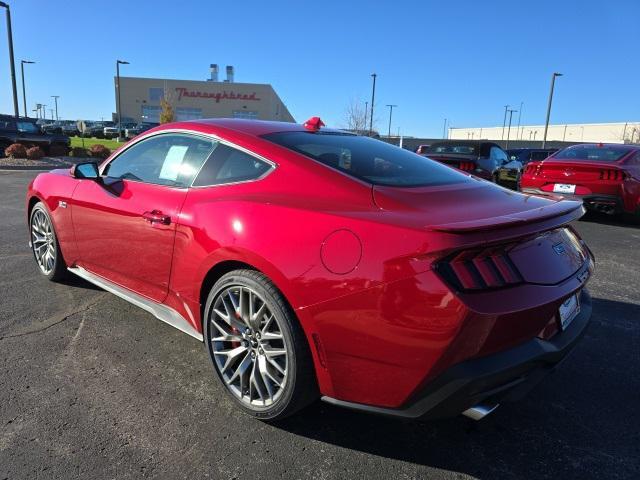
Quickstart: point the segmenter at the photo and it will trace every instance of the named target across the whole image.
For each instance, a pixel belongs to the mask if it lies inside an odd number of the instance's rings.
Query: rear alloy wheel
[[[55,281],[65,278],[67,273],[66,266],[61,254],[51,219],[43,204],[40,202],[33,207],[30,217],[30,233],[31,247],[40,272],[50,280]]]
[[[237,270],[224,275],[214,286],[210,292],[205,310],[205,339],[212,362],[217,373],[227,391],[238,405],[247,413],[262,420],[278,420],[290,415],[305,406],[317,396],[312,364],[306,339],[293,313],[281,294],[265,275],[249,270]]]

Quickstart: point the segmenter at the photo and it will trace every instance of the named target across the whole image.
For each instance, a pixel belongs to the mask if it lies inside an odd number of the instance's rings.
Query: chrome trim
[[[498,408],[499,404],[487,405],[479,404],[466,410],[461,414],[476,421],[480,420],[491,413]]]
[[[206,162],[215,150],[215,147],[209,156],[201,166],[197,174],[195,175],[191,185],[181,187],[169,186],[173,188],[207,188],[228,185],[253,182],[261,180],[274,171],[278,167],[277,163],[248,149],[223,138],[215,134],[175,128],[176,129],[166,129],[159,131],[141,135],[140,137],[136,137],[135,141],[131,141],[121,149],[117,151],[113,157],[104,162],[100,166],[99,172],[101,176],[108,165],[130,148],[147,139],[166,134],[184,134],[203,137],[226,145],[239,150],[268,164],[272,167],[260,177],[250,180],[237,182],[233,182],[215,185],[197,186],[192,185]],[[138,182],[142,183],[152,184],[147,182]],[[128,178],[127,181],[133,181]]]
[[[87,270],[79,266],[67,268],[69,271],[97,286],[147,311],[160,320],[197,339],[200,341],[204,341],[203,335],[199,332],[183,317],[175,310],[163,304],[156,302],[112,282]]]

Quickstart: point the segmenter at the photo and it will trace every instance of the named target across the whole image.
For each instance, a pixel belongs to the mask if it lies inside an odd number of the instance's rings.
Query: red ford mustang
[[[566,148],[541,161],[529,163],[521,179],[521,190],[526,193],[543,194],[560,194],[566,198],[582,200],[587,208],[610,214],[628,213],[640,215],[640,147],[636,145],[602,144],[583,144]]]
[[[272,420],[288,416],[317,398],[349,408],[407,417],[465,415],[479,419],[500,403],[520,397],[566,356],[582,335],[590,319],[591,301],[585,285],[595,266],[590,251],[568,223],[584,214],[581,203],[521,195],[381,141],[324,128],[316,117],[303,125],[241,120],[203,120],[162,125],[139,136],[100,165],[88,163],[39,175],[30,185],[26,198],[31,246],[40,271],[54,281],[71,272],[131,302],[206,344],[216,374],[236,405],[257,418]]]

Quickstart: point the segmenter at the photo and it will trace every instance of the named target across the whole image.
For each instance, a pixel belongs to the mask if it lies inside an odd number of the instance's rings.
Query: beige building
[[[547,136],[547,141],[585,142],[618,143],[640,143],[640,122],[620,122],[616,123],[570,124],[549,125]],[[510,140],[541,141],[544,135],[544,125],[529,125],[517,127],[512,125],[510,131],[507,125],[503,130],[503,126],[495,127],[461,128],[449,128],[449,139],[476,139],[499,140]]]
[[[160,101],[165,97],[173,107],[177,121],[205,118],[240,118],[294,122],[294,118],[270,84],[234,83],[232,70],[230,78],[222,82],[213,80],[203,81],[145,78],[120,77],[122,120],[138,122],[158,122],[161,110]],[[116,105],[118,100],[116,82]]]

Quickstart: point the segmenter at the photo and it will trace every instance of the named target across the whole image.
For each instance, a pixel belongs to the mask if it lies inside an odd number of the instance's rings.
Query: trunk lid
[[[441,187],[417,188],[374,187],[374,200],[381,209],[393,211],[411,226],[440,234],[429,239],[430,254],[439,251],[446,264],[445,270],[454,276],[454,286],[472,290],[507,286],[521,282],[548,285],[557,284],[577,272],[584,263],[587,255],[586,247],[572,231],[563,226],[585,213],[581,202],[569,201],[521,194],[476,179],[474,183]],[[440,244],[448,247],[440,250]]]

